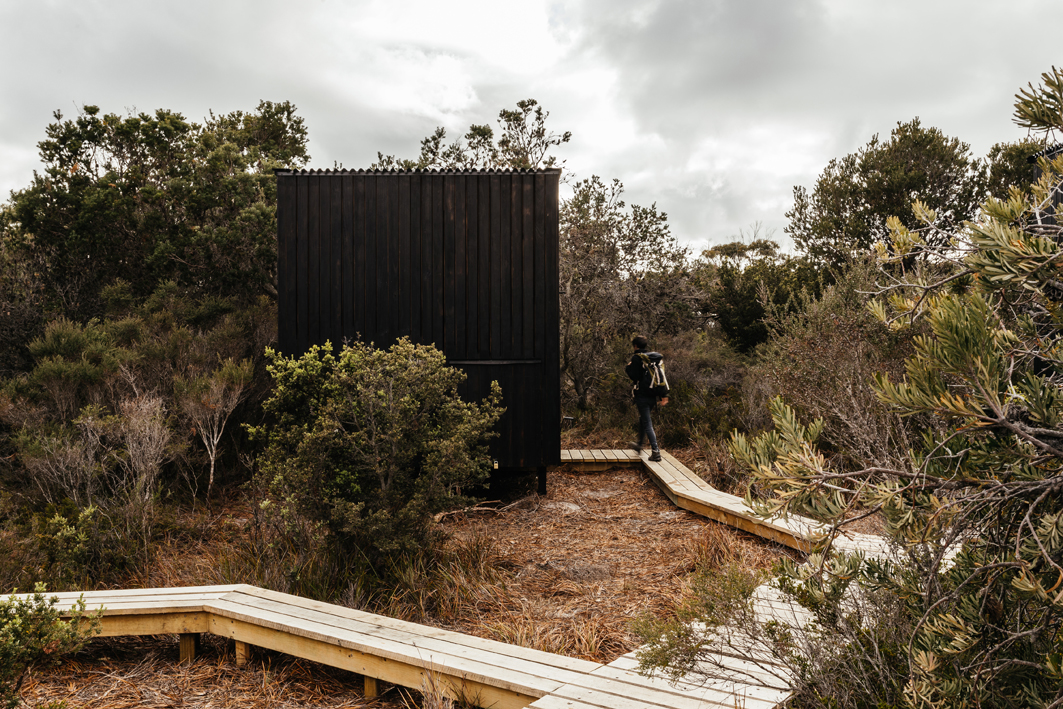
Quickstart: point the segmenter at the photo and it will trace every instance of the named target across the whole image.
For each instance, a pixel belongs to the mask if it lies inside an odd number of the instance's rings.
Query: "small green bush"
[[[80,649],[99,629],[100,613],[86,614],[84,599],[80,598],[71,611],[69,620],[62,620],[56,607],[58,597],[45,598],[45,586],[38,584],[34,593],[23,598],[13,595],[0,602],[0,703],[9,708],[15,708],[20,702],[20,691],[25,674],[32,668],[56,661],[59,655]]]
[[[416,345],[404,338],[384,352],[359,342],[345,347],[334,357],[330,345],[314,347],[300,358],[285,358],[269,351],[275,390],[265,404],[266,423],[249,429],[253,438],[264,445],[255,482],[260,493],[259,522],[268,528],[268,549],[283,553],[278,559],[297,560],[300,568],[313,568],[314,562],[303,554],[323,544],[322,554],[345,560],[347,564],[368,563],[378,575],[386,576],[389,560],[432,548],[436,535],[432,515],[466,501],[460,490],[485,482],[491,465],[485,444],[502,410],[500,388],[494,383],[491,395],[481,403],[463,403],[457,392],[465,374],[446,365],[444,354],[431,346]]]

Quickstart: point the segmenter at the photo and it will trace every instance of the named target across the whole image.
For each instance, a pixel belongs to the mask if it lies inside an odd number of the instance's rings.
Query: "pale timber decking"
[[[669,681],[638,675],[635,651],[604,665],[417,624],[246,585],[86,592],[84,597],[89,610],[103,609],[102,636],[180,634],[181,660],[193,658],[198,635],[205,632],[234,639],[238,664],[245,662],[250,646],[264,647],[364,675],[366,696],[377,696],[377,680],[419,689],[425,676],[433,673],[450,694],[483,707],[553,709],[714,709],[718,708],[773,709],[791,695],[785,670],[769,658],[737,657],[726,644],[719,644],[719,665],[724,668],[705,682]],[[804,518],[761,520],[738,497],[717,491],[666,452],[661,462],[649,462],[647,452],[612,450],[562,450],[562,463],[593,469],[641,465],[669,499],[677,506],[804,552],[823,531],[819,524]],[[807,617],[766,585],[759,588],[752,602],[758,615],[785,623],[801,623]],[[834,542],[843,549],[878,554],[887,549],[880,538],[869,535],[849,535]],[[59,593],[60,608],[69,608],[81,593]]]

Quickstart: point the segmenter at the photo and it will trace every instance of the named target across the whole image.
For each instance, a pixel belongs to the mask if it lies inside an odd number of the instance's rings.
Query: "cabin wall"
[[[558,248],[558,170],[531,171],[404,172],[278,171],[278,285],[279,348],[287,355],[302,354],[312,345],[361,339],[384,349],[404,335],[419,344],[433,344],[468,375],[461,394],[476,400],[484,397],[492,380],[500,381],[506,411],[496,429],[500,435],[491,443],[492,454],[501,467],[535,467],[560,463]]]

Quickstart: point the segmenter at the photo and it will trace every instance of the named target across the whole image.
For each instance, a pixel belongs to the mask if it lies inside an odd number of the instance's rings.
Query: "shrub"
[[[802,623],[764,621],[753,598],[764,576],[731,563],[715,569],[700,565],[692,583],[690,597],[678,608],[674,618],[660,619],[644,616],[634,626],[644,645],[638,652],[641,672],[662,672],[674,679],[702,676],[742,681],[741,670],[736,670],[732,657],[737,657],[786,683],[794,692],[787,704],[795,709],[887,708],[902,706],[907,664],[906,643],[915,622],[902,600],[885,591],[852,593],[861,561],[840,555],[826,560],[815,555],[800,569],[789,563],[776,587],[781,592],[772,603],[779,618],[805,617]],[[825,583],[814,572],[822,561],[827,571]]]
[[[90,637],[98,633],[100,613],[86,615],[84,599],[80,598],[71,611],[69,620],[62,620],[56,607],[58,597],[44,598],[44,585],[37,585],[34,593],[24,598],[13,595],[0,602],[0,702],[12,709],[20,704],[20,690],[26,672],[33,668],[56,660],[59,655],[80,649]]]
[[[891,330],[903,331],[923,322],[928,334],[916,335],[903,377],[878,373],[871,389],[898,414],[935,422],[904,456],[885,466],[870,457],[858,468],[839,466],[814,446],[818,425],[800,426],[794,411],[780,401],[773,408],[778,432],[751,443],[736,437],[734,453],[779,495],[761,508],[765,514],[796,511],[842,529],[855,508],[883,513],[887,531],[903,555],[896,565],[869,558],[860,566],[859,587],[896,596],[915,620],[907,638],[905,699],[911,706],[1056,707],[1063,705],[1063,593],[1063,500],[1059,495],[1063,457],[1063,360],[1060,356],[1059,266],[1063,252],[1055,208],[1063,188],[1063,157],[1039,160],[1043,176],[1025,193],[1012,189],[1007,200],[987,199],[977,220],[960,231],[940,227],[937,213],[917,201],[912,210],[923,226],[913,231],[891,218],[889,243],[878,244],[884,299],[871,303],[874,311]],[[1015,114],[1020,125],[1049,134],[1063,128],[1057,108],[1063,101],[1063,72],[1053,69],[1041,87],[1021,92]]]
[[[876,373],[901,374],[916,331],[893,331],[876,319],[866,305],[875,286],[876,268],[869,262],[860,260],[838,275],[836,283],[825,288],[819,298],[804,298],[801,307],[792,312],[774,312],[769,321],[774,337],[759,349],[757,363],[751,367],[745,387],[760,400],[759,407],[766,412],[769,399],[776,395],[791,403],[804,418],[824,420],[820,443],[849,463],[869,460],[885,466],[906,456],[920,430],[930,423],[925,417],[905,420],[879,400],[867,384]]]
[[[433,514],[464,501],[460,490],[485,482],[491,464],[484,444],[502,411],[500,389],[493,383],[491,396],[480,403],[463,403],[457,392],[465,374],[446,365],[443,354],[431,346],[415,345],[404,338],[385,352],[359,342],[345,347],[334,357],[330,345],[314,347],[300,358],[285,358],[269,352],[275,389],[265,405],[267,423],[250,429],[252,437],[265,447],[258,461],[257,483],[263,495],[259,510],[262,523],[274,532],[273,545],[310,549],[322,542],[329,552],[351,563],[367,562],[380,576],[387,575],[388,560],[430,548],[434,542]]]

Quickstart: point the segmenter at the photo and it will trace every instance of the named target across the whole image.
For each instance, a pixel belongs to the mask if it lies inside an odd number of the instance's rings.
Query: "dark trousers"
[[[656,399],[651,399],[635,398],[635,403],[639,413],[639,430],[637,440],[639,447],[643,446],[644,441],[648,441],[652,451],[657,452],[659,449],[652,421],[651,413],[656,404]]]

